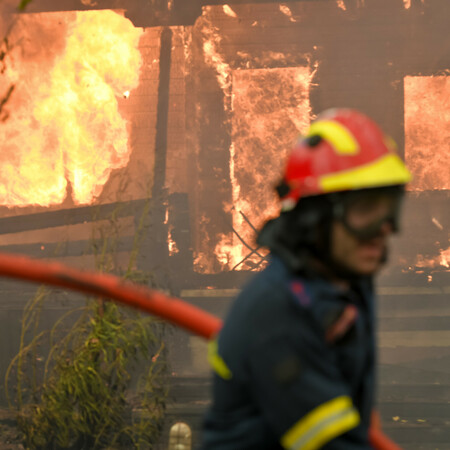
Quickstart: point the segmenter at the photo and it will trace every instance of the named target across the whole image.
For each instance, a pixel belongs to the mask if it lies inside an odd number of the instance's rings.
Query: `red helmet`
[[[282,210],[286,211],[294,208],[300,198],[328,193],[398,185],[403,185],[410,181],[411,175],[403,162],[396,152],[396,145],[392,138],[386,136],[370,118],[355,110],[338,108],[325,111],[312,123],[306,135],[294,147],[288,159],[282,185],[279,189]]]

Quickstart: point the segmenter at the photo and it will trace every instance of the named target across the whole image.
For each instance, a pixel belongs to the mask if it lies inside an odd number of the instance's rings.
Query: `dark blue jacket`
[[[203,450],[274,449],[310,449],[357,450],[370,449],[368,435],[374,388],[374,321],[372,287],[370,280],[361,280],[348,291],[343,291],[321,278],[301,278],[290,273],[280,259],[273,258],[268,267],[253,278],[234,303],[218,339],[210,344],[210,361],[215,371],[213,386],[213,403],[206,416],[203,431]]]

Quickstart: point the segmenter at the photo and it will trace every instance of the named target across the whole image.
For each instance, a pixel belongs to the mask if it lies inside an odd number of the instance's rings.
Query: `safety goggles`
[[[337,195],[333,202],[333,215],[335,219],[341,221],[348,231],[361,240],[365,240],[370,239],[379,235],[385,223],[390,223],[393,232],[397,232],[399,228],[399,222],[401,206],[404,194],[404,188],[399,186],[371,189],[341,193]]]

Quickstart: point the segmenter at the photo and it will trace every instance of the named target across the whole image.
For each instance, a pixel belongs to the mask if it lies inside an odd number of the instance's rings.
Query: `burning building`
[[[93,267],[94,254],[85,251],[94,225],[107,222],[114,211],[118,236],[116,259],[118,270],[128,262],[134,235],[145,207],[152,212],[136,267],[157,273],[164,288],[222,316],[243,281],[266,264],[266,252],[253,241],[260,224],[278,212],[273,190],[289,148],[318,112],[332,106],[355,107],[369,114],[393,136],[414,176],[405,208],[404,230],[380,279],[380,314],[381,412],[399,443],[433,442],[428,431],[440,429],[436,439],[449,440],[441,426],[448,412],[446,380],[450,367],[448,304],[450,292],[449,124],[450,96],[448,47],[449,6],[447,0],[413,0],[219,1],[34,0],[14,21],[2,58],[2,98],[8,99],[1,107],[0,200],[0,244],[2,250],[24,253],[39,258],[54,258],[83,267]],[[173,335],[174,380],[202,388],[207,382],[202,343],[180,332]],[[0,321],[21,310],[30,290],[13,299],[7,283],[0,295]],[[440,406],[440,414],[431,411],[431,404]]]

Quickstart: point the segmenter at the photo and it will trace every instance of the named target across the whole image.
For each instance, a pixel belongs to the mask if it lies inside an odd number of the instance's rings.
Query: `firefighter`
[[[398,230],[400,210],[405,186],[411,175],[396,152],[395,143],[368,117],[357,110],[338,108],[325,111],[311,125],[306,135],[294,147],[288,159],[282,180],[277,189],[281,205],[280,215],[264,225],[258,236],[258,243],[270,249],[270,263],[246,285],[232,306],[218,338],[210,343],[209,359],[214,371],[212,404],[205,418],[203,430],[203,449],[226,450],[253,449],[310,449],[357,450],[370,449],[369,430],[374,401],[375,350],[373,277],[386,261],[389,237]]]

